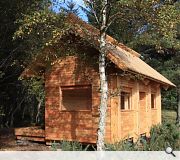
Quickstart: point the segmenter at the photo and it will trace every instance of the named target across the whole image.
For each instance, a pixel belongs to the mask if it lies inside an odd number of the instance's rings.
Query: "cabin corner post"
[[[49,145],[48,141],[46,139],[47,135],[47,131],[46,133],[47,129],[46,131],[48,124],[48,120],[49,116],[48,111],[48,106],[49,108],[47,98],[48,98],[47,95],[48,87],[50,84],[48,82],[48,77],[49,75],[46,71],[45,73],[45,121],[44,119],[45,127],[45,139],[46,145]]]
[[[152,119],[151,104],[151,85],[148,85],[147,98],[147,109],[148,113],[147,118],[148,128],[147,135],[149,138],[150,134],[150,130],[152,125]]]
[[[110,131],[111,129],[110,138],[110,142],[113,143],[114,143],[120,140],[119,137],[119,129],[120,125],[119,116],[119,108],[118,104],[119,100],[118,93],[115,93],[119,90],[117,89],[118,87],[118,79],[117,75],[111,75],[110,78],[110,84],[109,88],[110,94],[109,98],[110,100],[110,111],[109,109],[110,115]]]
[[[139,82],[137,81],[135,86],[136,94],[135,92],[136,101],[134,102],[134,106],[137,106],[134,108],[135,112],[135,137],[134,135],[135,142],[138,138],[137,134],[138,136],[140,131],[139,130],[139,104],[140,106],[139,101]]]
[[[159,87],[157,87],[157,92],[156,95],[157,93],[156,99],[157,106],[156,104],[157,107],[157,123],[161,124],[161,88]]]
[[[119,96],[117,100],[119,101],[117,101],[118,103],[117,102],[118,106],[117,105],[118,113],[117,114],[118,118],[117,122],[118,136],[118,140],[121,140],[122,138],[122,130],[121,125],[122,127],[121,122],[122,122],[121,117],[120,101],[120,98]],[[121,88],[121,80],[119,76],[117,76],[117,87],[119,91]]]

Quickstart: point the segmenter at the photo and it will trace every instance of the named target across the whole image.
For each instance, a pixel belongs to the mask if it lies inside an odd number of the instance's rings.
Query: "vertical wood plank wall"
[[[91,143],[96,143],[97,137],[97,133],[99,118],[99,111],[98,109],[100,100],[99,85],[99,76],[97,72],[86,64],[81,61],[77,58],[72,56],[70,57],[62,58],[59,62],[52,67],[46,74],[45,91],[46,89],[45,126],[45,137],[46,141],[60,140],[75,141]],[[88,85],[92,85],[92,109],[85,111],[62,111],[60,103],[62,98],[60,95],[60,86]],[[107,117],[106,121],[106,133],[105,137],[107,142],[110,142],[111,137],[110,112],[110,101],[109,101]]]
[[[100,84],[98,72],[94,69],[81,61],[77,58],[72,56],[70,57],[62,58],[55,64],[54,64],[50,70],[46,72],[45,79],[46,102],[45,103],[45,137],[46,141],[60,140],[75,141],[83,142],[88,143],[96,143],[97,137],[97,133],[99,118],[99,109],[98,109],[100,101],[99,84]],[[161,98],[160,87],[154,83],[150,83],[146,86],[142,81],[136,80],[131,80],[128,78],[122,77],[115,75],[108,75],[108,83],[110,91],[118,92],[122,87],[128,87],[132,89],[131,98],[131,109],[122,111],[120,107],[120,99],[119,95],[110,96],[108,102],[108,108],[106,122],[106,129],[105,142],[112,143],[118,141],[124,138],[129,138],[134,137],[136,140],[137,135],[145,133],[148,135],[149,130],[152,124],[156,124],[161,122]],[[73,86],[76,85],[92,85],[92,109],[84,111],[71,111],[61,110],[61,103],[60,86]],[[156,108],[151,110],[151,93],[152,91],[156,93]],[[146,97],[143,102],[145,106],[141,105],[140,107],[139,92],[145,92]]]
[[[112,143],[116,141],[120,141],[122,139],[134,138],[135,141],[138,137],[138,135],[145,134],[149,137],[149,132],[152,125],[156,124],[161,123],[161,99],[160,86],[155,83],[151,82],[145,85],[143,81],[137,80],[131,80],[127,77],[113,76],[111,78],[111,84],[113,81],[113,86],[115,86],[110,89],[112,90],[116,90],[116,88],[120,88],[126,87],[131,88],[132,91],[131,96],[131,109],[129,110],[121,110],[120,107],[120,97],[119,95],[112,97],[111,98],[111,110],[112,114],[116,115],[118,117],[111,117],[111,123],[115,128],[112,129],[112,134],[113,136],[111,140]],[[156,94],[156,106],[153,110],[151,107],[151,92]],[[140,92],[143,92],[145,95],[145,99],[140,100]]]

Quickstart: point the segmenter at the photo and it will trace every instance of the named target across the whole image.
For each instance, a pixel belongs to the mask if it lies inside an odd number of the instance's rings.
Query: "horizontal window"
[[[62,86],[61,89],[61,106],[62,110],[74,111],[85,110],[90,110],[92,105],[92,89],[91,85],[84,85],[82,86]]]

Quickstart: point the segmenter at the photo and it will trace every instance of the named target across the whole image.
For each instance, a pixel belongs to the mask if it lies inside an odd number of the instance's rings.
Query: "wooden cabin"
[[[44,64],[45,94],[45,130],[39,129],[39,133],[36,129],[26,128],[22,128],[16,129],[15,133],[18,139],[25,138],[38,141],[38,137],[42,141],[48,142],[56,140],[60,140],[75,141],[87,143],[96,143],[99,118],[100,90],[100,81],[98,71],[98,64],[93,62],[97,59],[99,54],[97,37],[98,35],[98,30],[73,15],[69,15],[68,19],[69,23],[76,24],[80,27],[67,35],[66,33],[66,38],[75,37],[83,42],[88,41],[79,45],[76,50],[76,54],[70,56],[66,56],[53,60],[51,67],[47,69]],[[135,141],[139,135],[149,135],[150,128],[153,125],[161,123],[161,88],[175,85],[140,59],[140,55],[135,51],[120,43],[119,43],[111,37],[107,35],[107,60],[108,64],[107,69],[107,73],[109,92],[108,105],[106,121],[106,126],[105,141],[109,143],[113,143],[124,139],[133,138]],[[28,66],[23,73],[23,76],[26,77],[38,74],[44,63],[38,62],[39,58],[38,58]],[[87,57],[84,59],[78,56],[78,52],[86,53]],[[86,36],[87,32],[93,36],[87,40]],[[60,42],[67,43],[64,39]],[[87,45],[92,42],[94,41],[93,45]],[[52,54],[54,49],[50,49]],[[86,43],[86,47],[82,46]],[[44,52],[48,52],[47,48]]]

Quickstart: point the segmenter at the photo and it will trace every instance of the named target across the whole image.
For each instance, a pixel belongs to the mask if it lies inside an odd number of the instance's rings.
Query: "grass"
[[[176,123],[176,112],[172,110],[162,110],[162,122],[169,122]]]

